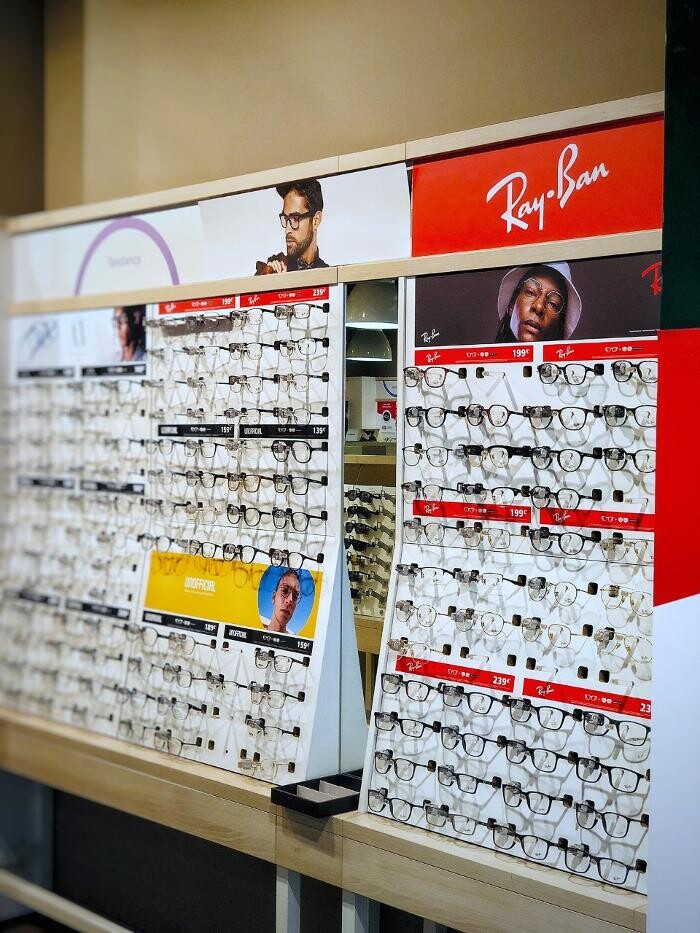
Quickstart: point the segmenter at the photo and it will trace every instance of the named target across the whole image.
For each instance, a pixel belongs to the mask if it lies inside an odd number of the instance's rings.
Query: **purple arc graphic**
[[[135,230],[144,234],[156,245],[165,261],[171,278],[171,284],[176,285],[180,284],[178,272],[174,258],[167,243],[159,231],[149,223],[137,217],[126,217],[114,220],[107,224],[97,235],[89,246],[81,263],[74,289],[74,295],[80,295],[85,275],[90,262],[99,246],[114,233],[125,230]]]

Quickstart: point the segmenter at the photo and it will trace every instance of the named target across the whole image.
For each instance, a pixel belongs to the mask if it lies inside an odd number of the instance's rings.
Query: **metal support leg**
[[[423,933],[447,933],[447,927],[434,921],[423,919]]]
[[[276,933],[300,933],[300,898],[301,876],[296,872],[278,866],[276,878]]]
[[[342,933],[379,933],[379,903],[368,898],[343,889],[342,896],[342,924],[341,929]]]

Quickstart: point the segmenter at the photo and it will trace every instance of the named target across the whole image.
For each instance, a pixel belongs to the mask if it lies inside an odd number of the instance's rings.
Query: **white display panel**
[[[384,817],[627,888],[645,891],[649,810],[656,372],[653,306],[639,309],[639,334],[621,339],[500,340],[490,343],[455,339],[495,326],[482,322],[482,308],[466,300],[462,318],[441,308],[434,295],[453,286],[444,282],[416,296],[416,282],[409,279],[404,340],[404,380],[399,399],[401,500],[396,503],[400,547],[392,578],[365,770],[363,807]],[[493,270],[495,297],[506,270]]]
[[[342,575],[338,573],[342,528],[342,417],[344,330],[340,290],[316,289],[15,319],[11,322],[10,359],[13,379],[5,394],[5,436],[11,439],[6,480],[3,555],[7,571],[3,618],[8,649],[0,669],[0,694],[5,704],[277,783],[287,783],[338,770],[342,754],[356,762],[360,754],[354,720],[364,723],[361,695],[348,688],[346,723],[353,747],[341,750],[339,680]],[[332,705],[339,713],[317,730],[316,717]]]

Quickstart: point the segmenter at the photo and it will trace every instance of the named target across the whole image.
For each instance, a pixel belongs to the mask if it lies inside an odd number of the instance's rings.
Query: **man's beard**
[[[289,257],[297,258],[305,253],[313,241],[313,230],[311,230],[307,238],[300,241],[286,241],[287,255]]]

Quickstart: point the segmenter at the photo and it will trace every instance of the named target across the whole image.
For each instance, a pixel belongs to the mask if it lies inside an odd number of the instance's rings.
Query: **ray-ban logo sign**
[[[514,171],[497,181],[486,193],[486,203],[491,202],[501,191],[505,199],[505,208],[500,215],[506,226],[506,234],[516,228],[527,230],[532,221],[524,219],[534,216],[539,230],[545,230],[545,211],[548,200],[562,211],[575,193],[609,176],[610,172],[603,161],[587,169],[580,170],[576,163],[579,158],[579,146],[575,143],[570,143],[563,148],[556,163],[556,185],[533,195],[529,190],[528,175],[522,171]]]

